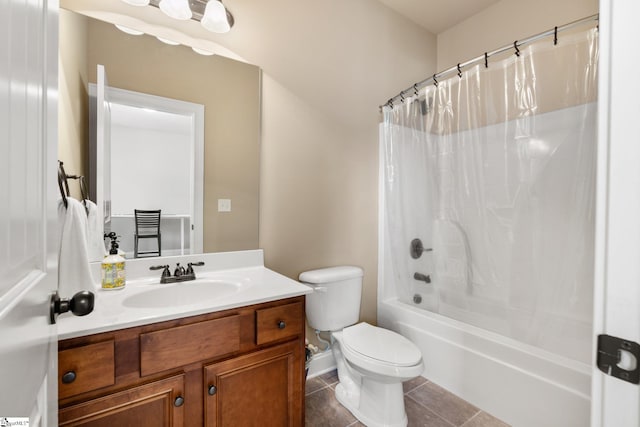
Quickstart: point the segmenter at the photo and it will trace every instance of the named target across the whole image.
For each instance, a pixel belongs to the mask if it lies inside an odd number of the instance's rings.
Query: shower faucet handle
[[[410,252],[411,256],[414,259],[419,259],[423,252],[429,252],[434,250],[431,248],[425,248],[423,245],[422,241],[418,238],[411,240],[410,248]]]

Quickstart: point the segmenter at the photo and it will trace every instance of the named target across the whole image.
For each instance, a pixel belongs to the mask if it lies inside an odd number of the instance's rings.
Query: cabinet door
[[[59,426],[124,427],[158,427],[165,426],[179,427],[183,426],[184,413],[184,376],[180,375],[151,383],[64,408],[59,411]]]
[[[205,367],[205,425],[209,427],[268,426],[272,427],[285,426],[303,426],[303,374],[304,364],[302,355],[303,348],[300,342],[296,341],[267,349]]]

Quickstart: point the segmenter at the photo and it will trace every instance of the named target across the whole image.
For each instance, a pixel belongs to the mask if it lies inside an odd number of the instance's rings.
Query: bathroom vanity
[[[83,323],[81,318],[60,318],[59,365],[59,425],[212,426],[262,425],[277,426],[304,426],[304,339],[305,325],[304,294],[309,293],[309,288],[260,266],[204,272],[201,286],[231,283],[231,276],[244,283],[237,292],[216,297],[210,300],[199,293],[195,301],[174,299],[175,304],[163,308],[162,296],[173,289],[183,294],[190,294],[189,283],[162,285],[142,279],[120,292],[97,292],[96,309]],[[132,301],[144,301],[136,296],[144,294],[148,307],[129,307]],[[141,273],[151,260],[137,260]],[[160,301],[153,301],[156,290]]]

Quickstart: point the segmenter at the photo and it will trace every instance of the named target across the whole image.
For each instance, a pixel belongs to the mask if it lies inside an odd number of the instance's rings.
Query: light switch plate
[[[218,212],[231,212],[231,200],[229,199],[218,199]]]

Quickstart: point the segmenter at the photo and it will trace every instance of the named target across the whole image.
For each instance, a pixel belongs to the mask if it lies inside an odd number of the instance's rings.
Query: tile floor
[[[424,378],[420,377],[404,383],[405,399],[405,408],[408,415],[408,427],[508,427],[508,425]],[[357,421],[350,412],[337,402],[333,391],[338,381],[336,370],[317,377],[308,379],[306,385],[306,402],[305,423],[306,427],[360,427],[364,425]]]

